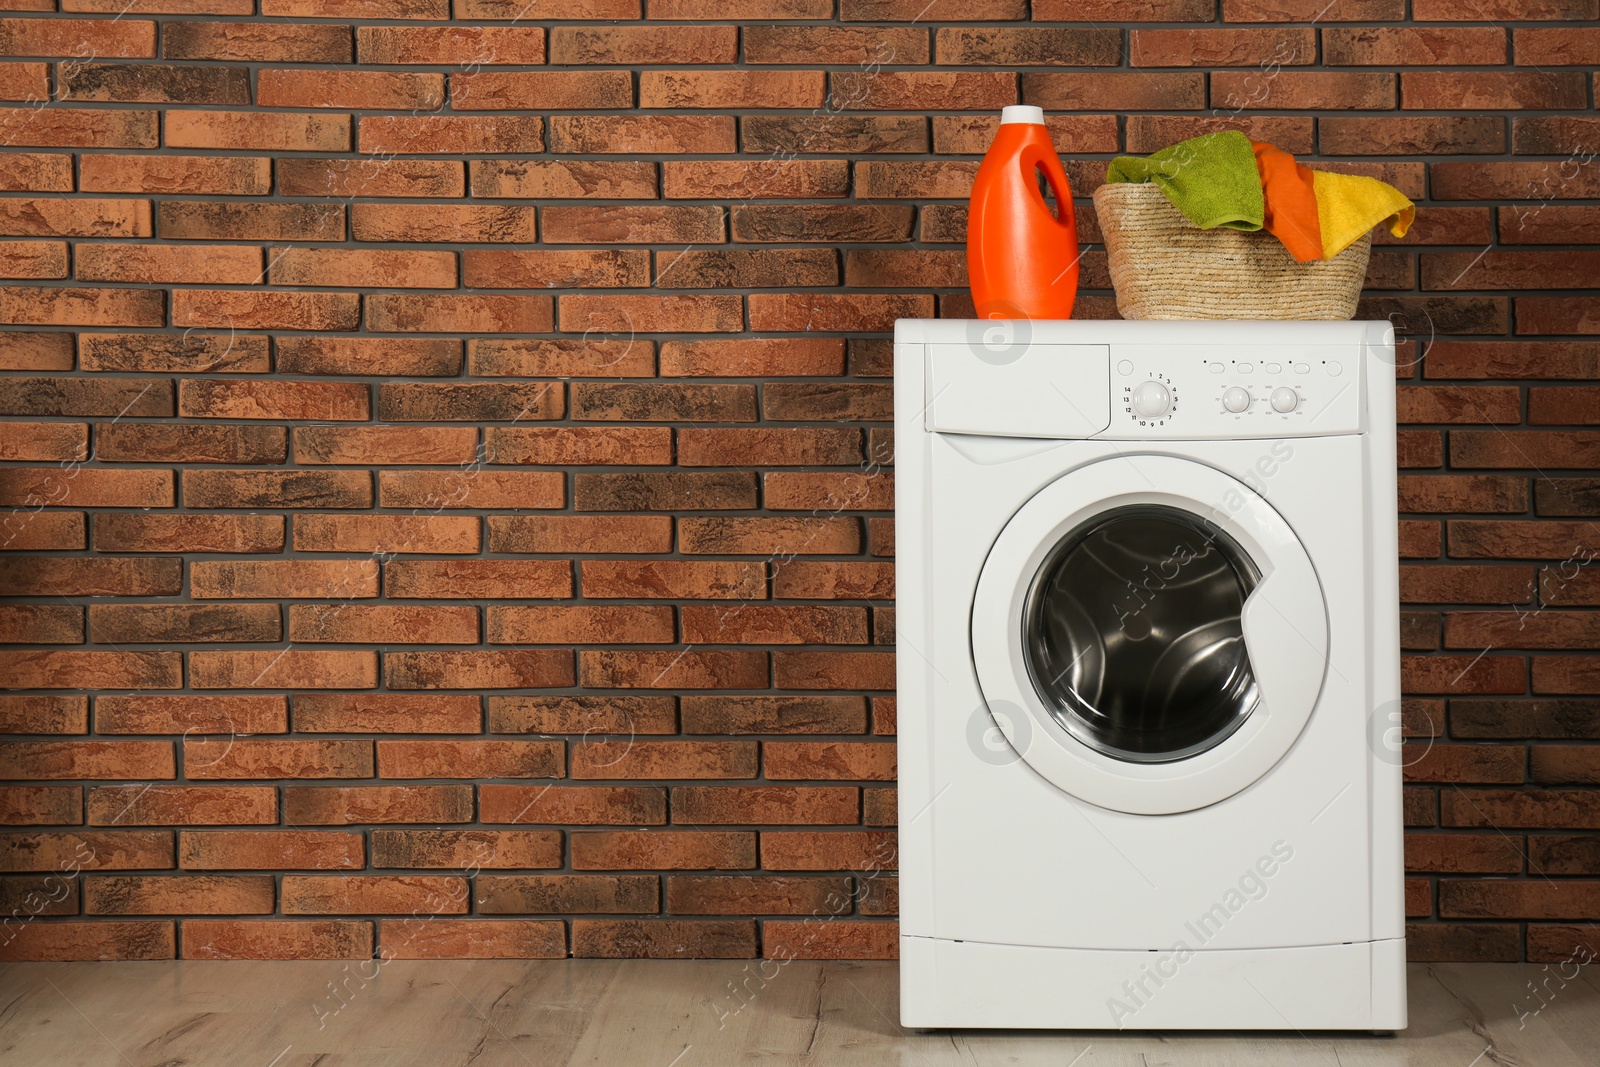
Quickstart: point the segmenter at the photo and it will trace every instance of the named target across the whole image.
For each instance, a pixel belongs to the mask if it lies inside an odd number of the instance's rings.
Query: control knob
[[[1245,411],[1251,403],[1251,397],[1248,391],[1244,388],[1236,386],[1226,388],[1222,395],[1222,401],[1226,410],[1233,413],[1239,413]]]
[[[1288,413],[1294,411],[1299,403],[1299,397],[1294,389],[1287,387],[1278,387],[1271,393],[1270,402],[1274,410],[1280,413]]]
[[[1171,394],[1168,388],[1160,382],[1151,380],[1142,383],[1133,389],[1131,400],[1131,406],[1136,414],[1144,418],[1157,418],[1167,413],[1171,405]]]

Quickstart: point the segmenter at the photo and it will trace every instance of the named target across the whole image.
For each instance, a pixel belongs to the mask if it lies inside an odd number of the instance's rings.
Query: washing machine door
[[[976,590],[971,623],[972,651],[980,685],[996,723],[1023,760],[1056,786],[1092,804],[1133,814],[1168,814],[1203,807],[1230,797],[1265,775],[1291,747],[1312,715],[1327,667],[1328,625],[1323,593],[1308,554],[1280,514],[1245,483],[1202,463],[1165,456],[1136,455],[1105,459],[1071,471],[1037,493],[1007,523],[986,559]]]

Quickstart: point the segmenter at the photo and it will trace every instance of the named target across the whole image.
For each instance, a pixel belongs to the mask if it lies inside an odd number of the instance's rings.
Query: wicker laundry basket
[[[1224,228],[1200,230],[1175,207],[1156,184],[1116,183],[1101,185],[1093,194],[1120,314],[1126,319],[1244,319],[1337,320],[1354,318],[1371,248],[1370,231],[1331,260],[1298,264],[1277,239],[1265,231],[1245,232]]]

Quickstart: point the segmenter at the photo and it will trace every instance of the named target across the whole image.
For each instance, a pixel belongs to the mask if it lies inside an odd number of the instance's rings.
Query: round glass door
[[[1254,711],[1260,698],[1242,632],[1241,613],[1262,575],[1247,553],[1219,527],[1182,508],[1148,503],[1117,507],[1092,516],[1065,533],[1040,564],[1025,599],[1021,632],[1024,657],[1033,686],[1049,715],[1082,743],[1116,759],[1142,763],[1174,762],[1213,748],[1231,736]]]

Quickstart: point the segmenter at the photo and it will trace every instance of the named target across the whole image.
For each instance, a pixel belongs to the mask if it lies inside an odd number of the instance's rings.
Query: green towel
[[[1263,229],[1264,201],[1262,185],[1251,142],[1243,132],[1229,130],[1200,136],[1173,145],[1147,157],[1121,156],[1109,163],[1106,182],[1156,183],[1180,211],[1203,230],[1221,226],[1250,232]]]

